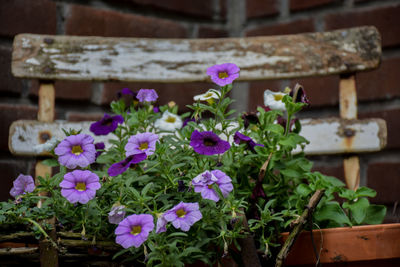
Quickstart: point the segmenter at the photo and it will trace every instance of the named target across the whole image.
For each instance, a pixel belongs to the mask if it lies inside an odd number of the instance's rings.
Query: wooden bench
[[[38,155],[34,148],[52,137],[63,139],[62,129],[82,128],[84,133],[89,133],[90,122],[74,123],[63,121],[54,122],[55,106],[54,80],[114,81],[181,82],[210,81],[205,71],[210,66],[218,63],[233,62],[241,68],[239,81],[291,78],[340,74],[341,78],[339,87],[340,105],[340,118],[313,120],[303,120],[303,135],[310,141],[310,145],[306,147],[305,152],[312,155],[331,154],[351,154],[344,161],[345,178],[349,188],[355,189],[359,183],[359,159],[354,153],[379,151],[386,145],[386,123],[380,119],[357,120],[357,100],[354,74],[359,71],[371,70],[378,67],[381,55],[380,36],[375,27],[360,27],[329,32],[260,37],[209,39],[163,39],[86,37],[21,34],[16,36],[13,44],[12,71],[15,77],[40,79],[38,121],[23,120],[14,122],[10,127],[9,148],[14,155]],[[38,176],[51,170],[39,162],[37,166]],[[106,141],[104,137],[95,137],[96,141]]]
[[[206,70],[209,66],[229,62],[236,64],[241,68],[239,81],[291,78],[340,74],[341,78],[339,87],[340,103],[340,118],[312,120],[303,120],[303,134],[311,143],[304,151],[310,155],[333,154],[350,154],[344,161],[345,178],[349,188],[358,188],[360,172],[359,160],[355,153],[379,151],[385,146],[387,133],[385,121],[378,119],[357,120],[357,100],[354,74],[359,71],[370,70],[378,67],[381,55],[380,36],[375,27],[361,27],[330,32],[278,36],[216,39],[160,39],[85,37],[21,34],[15,37],[12,58],[12,72],[16,77],[36,79],[40,80],[38,120],[34,121],[23,120],[14,122],[10,127],[9,148],[14,155],[45,155],[37,152],[34,148],[53,137],[62,140],[64,135],[61,129],[83,129],[83,133],[89,133],[89,126],[92,122],[75,123],[63,121],[54,121],[55,107],[55,80],[115,81],[182,82],[209,81]],[[54,266],[57,261],[57,253],[43,253],[41,256],[42,266]],[[36,176],[44,176],[51,173],[51,168],[43,164],[39,161],[36,166]],[[106,137],[96,137],[96,141],[106,141]],[[51,250],[48,246],[40,251]]]

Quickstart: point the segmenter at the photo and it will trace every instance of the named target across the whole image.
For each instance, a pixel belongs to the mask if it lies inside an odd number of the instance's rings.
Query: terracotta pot
[[[320,262],[325,266],[400,266],[400,223],[398,224],[386,224],[362,226],[347,227],[318,230],[313,230],[313,234],[317,251],[322,247],[320,255]],[[286,260],[285,266],[315,266],[316,258],[313,249],[310,232],[305,231],[299,235]],[[283,243],[286,239],[289,233],[282,233]]]

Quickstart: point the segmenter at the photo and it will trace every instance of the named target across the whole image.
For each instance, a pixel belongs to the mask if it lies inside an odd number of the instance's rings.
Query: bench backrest
[[[380,119],[357,120],[357,100],[354,73],[379,67],[381,53],[380,36],[375,27],[361,27],[328,32],[262,37],[207,39],[165,39],[58,36],[23,34],[16,36],[14,41],[12,61],[12,72],[15,77],[40,79],[38,121],[16,121],[10,128],[9,149],[15,155],[35,155],[39,154],[32,148],[53,136],[63,139],[61,128],[84,128],[83,132],[88,132],[90,122],[74,123],[54,121],[54,80],[122,81],[182,82],[209,81],[205,71],[211,65],[229,62],[237,64],[241,68],[239,80],[243,81],[302,77],[338,74],[345,75],[341,80],[339,89],[341,118],[321,120],[303,120],[303,134],[311,143],[306,149],[306,153],[315,154],[352,153],[344,162],[346,180],[350,188],[357,188],[359,181],[359,166],[358,157],[352,155],[359,152],[379,151],[386,145],[386,123]]]

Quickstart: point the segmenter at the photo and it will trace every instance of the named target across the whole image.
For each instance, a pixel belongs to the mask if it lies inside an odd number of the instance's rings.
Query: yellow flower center
[[[208,93],[203,97],[209,98],[213,96],[213,93],[210,92]]]
[[[210,184],[209,186],[208,184],[208,189],[212,189],[212,184]]]
[[[86,184],[83,182],[78,182],[75,187],[76,190],[81,191],[85,191],[86,189]]]
[[[140,150],[144,150],[148,148],[148,143],[146,142],[144,142],[140,144],[139,148]]]
[[[131,234],[136,236],[137,235],[141,232],[141,226],[137,225],[139,226],[136,226],[132,227],[130,234],[131,232]]]
[[[203,143],[204,145],[209,147],[214,146],[218,143],[213,140],[214,139],[209,138],[205,138],[203,141]]]
[[[168,116],[168,117],[165,121],[169,123],[174,123],[176,120],[176,118],[172,116]]]
[[[176,215],[180,218],[183,218],[186,214],[186,212],[182,209],[180,209],[176,211]]]
[[[225,72],[220,72],[219,74],[218,72],[218,76],[220,79],[224,79],[230,76]]]
[[[281,101],[282,100],[284,95],[282,94],[274,94],[274,97],[275,101]]]
[[[80,155],[83,151],[80,145],[75,145],[77,146],[73,146],[71,150],[72,153],[76,155]]]

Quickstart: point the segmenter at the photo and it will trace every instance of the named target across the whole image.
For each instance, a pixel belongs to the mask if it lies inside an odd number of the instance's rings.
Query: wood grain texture
[[[380,62],[381,49],[379,32],[373,27],[360,27],[329,32],[259,37],[206,39],[168,39],[122,38],[60,36],[21,34],[15,37],[12,58],[12,73],[17,77],[27,78],[111,81],[145,81],[168,82],[210,81],[205,71],[212,65],[230,62],[237,64],[241,68],[239,80],[257,80],[302,77],[354,72],[376,68]]]
[[[306,146],[305,152],[308,154],[331,154],[378,151],[386,145],[386,124],[384,120],[380,119],[352,120],[333,119],[315,120],[305,119],[301,121],[302,125],[302,135],[310,141],[310,144]],[[38,155],[34,147],[42,143],[40,136],[44,133],[61,141],[65,136],[62,129],[73,129],[78,130],[82,129],[82,133],[91,134],[89,130],[91,122],[74,122],[56,121],[52,123],[44,123],[33,121],[21,120],[13,123],[10,128],[9,143],[9,148],[12,153],[18,155]],[[104,142],[107,150],[110,146],[108,140],[112,136],[94,136],[95,142]],[[234,141],[230,140],[231,144]]]

